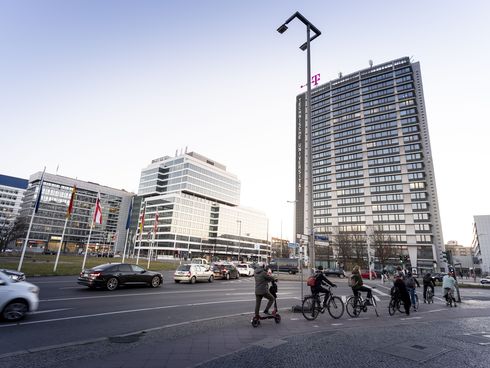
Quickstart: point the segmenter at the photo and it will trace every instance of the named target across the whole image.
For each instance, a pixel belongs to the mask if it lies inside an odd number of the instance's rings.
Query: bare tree
[[[15,241],[23,236],[27,230],[28,225],[26,219],[19,217],[14,222],[10,223],[4,227],[0,233],[0,250],[4,252],[8,245],[8,244]]]
[[[352,236],[353,258],[355,263],[360,266],[364,268],[367,264],[367,247],[366,240],[365,236],[359,235],[354,235]]]
[[[352,237],[348,234],[343,233],[337,235],[333,237],[333,244],[337,247],[338,251],[338,255],[339,265],[342,268],[347,268],[349,260],[351,259],[352,253]]]
[[[397,253],[396,247],[393,243],[393,238],[388,234],[383,231],[382,227],[378,227],[374,232],[372,236],[372,242],[376,257],[383,268],[388,264],[390,259],[394,259],[396,257]]]

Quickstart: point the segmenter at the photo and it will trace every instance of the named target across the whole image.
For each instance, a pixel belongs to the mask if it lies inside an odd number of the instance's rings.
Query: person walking
[[[418,281],[413,275],[411,271],[408,271],[407,275],[404,281],[408,292],[409,293],[412,305],[414,311],[417,311],[416,304],[416,298],[415,289],[416,287],[420,287],[420,285]]]
[[[267,315],[271,315],[269,309],[273,304],[275,300],[274,296],[269,292],[268,282],[274,281],[272,274],[271,269],[266,269],[266,264],[261,262],[256,268],[254,273],[255,285],[255,293],[256,299],[255,312],[255,316],[260,316],[260,308],[262,300],[265,297],[268,301],[267,305],[263,313]]]

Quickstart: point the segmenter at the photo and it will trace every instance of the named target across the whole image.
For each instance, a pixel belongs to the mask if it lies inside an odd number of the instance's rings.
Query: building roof
[[[0,185],[1,185],[18,188],[21,189],[27,189],[28,185],[28,181],[29,180],[20,178],[3,175],[0,174]]]

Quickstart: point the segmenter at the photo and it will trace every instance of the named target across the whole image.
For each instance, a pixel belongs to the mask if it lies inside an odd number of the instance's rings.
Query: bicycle
[[[400,297],[398,291],[394,290],[391,294],[391,298],[388,307],[389,315],[394,315],[396,311],[402,312],[401,308],[402,302]]]
[[[349,315],[353,318],[357,318],[362,312],[367,312],[368,306],[373,306],[376,316],[379,317],[379,314],[377,310],[377,304],[373,295],[371,298],[364,299],[361,294],[361,292],[357,292],[356,295],[349,297],[346,302],[346,310]]]
[[[453,295],[453,291],[452,288],[446,288],[447,292],[446,297],[446,306],[454,307],[458,306],[456,304],[456,301]]]
[[[431,287],[428,287],[426,291],[426,300],[428,304],[434,303],[434,298],[433,300],[434,295],[433,291]]]
[[[304,297],[302,304],[302,313],[306,320],[315,320],[320,313],[324,313],[326,309],[332,318],[336,319],[340,318],[343,314],[345,308],[341,298],[333,295],[332,288],[328,286],[329,295],[326,300],[326,293],[319,293],[311,295]],[[323,295],[323,305],[321,299],[321,295]]]

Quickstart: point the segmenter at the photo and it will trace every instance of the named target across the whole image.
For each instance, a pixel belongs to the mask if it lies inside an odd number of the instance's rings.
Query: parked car
[[[369,279],[370,278],[369,273],[370,272],[371,272],[371,276],[373,280],[374,279],[378,278],[378,275],[374,270],[370,271],[366,270],[368,271],[365,271],[361,273],[361,277],[365,279]]]
[[[345,270],[339,269],[327,269],[323,271],[326,276],[335,276],[341,278],[347,277],[344,271]]]
[[[253,276],[254,274],[254,269],[251,265],[247,264],[239,264],[236,266],[241,277],[242,276]]]
[[[191,260],[191,264],[196,264],[207,265],[208,263],[208,261],[206,259],[202,258],[195,258]]]
[[[212,271],[208,265],[192,264],[183,264],[178,267],[174,274],[174,283],[187,282],[193,284],[196,282],[213,282],[215,277]]]
[[[490,278],[482,278],[480,281],[481,284],[490,284]]]
[[[298,267],[298,259],[280,258],[272,260],[269,266],[272,271],[275,272],[279,271],[280,272],[286,272],[290,274],[295,274],[299,272]]]
[[[227,263],[214,263],[211,268],[214,275],[215,279],[223,279],[227,280],[232,279],[237,279],[241,276],[238,270],[233,264]]]
[[[31,283],[25,282],[18,282],[13,280],[3,272],[0,272],[0,312],[1,319],[11,322],[17,321],[25,317],[28,312],[33,312],[37,310],[39,303],[39,288]]]
[[[160,286],[163,282],[163,277],[161,273],[146,270],[138,265],[123,263],[109,263],[96,266],[90,269],[86,269],[81,272],[78,280],[78,284],[86,286],[93,289],[99,287],[103,287],[110,291],[116,290],[119,286],[124,285],[144,284],[155,288]]]
[[[437,281],[442,283],[443,277],[448,274],[444,272],[440,273],[439,271],[439,273],[435,273],[431,275],[432,279],[435,281]]]
[[[1,271],[13,280],[16,281],[25,281],[26,279],[25,273],[17,271],[8,269],[0,269],[0,271]]]

